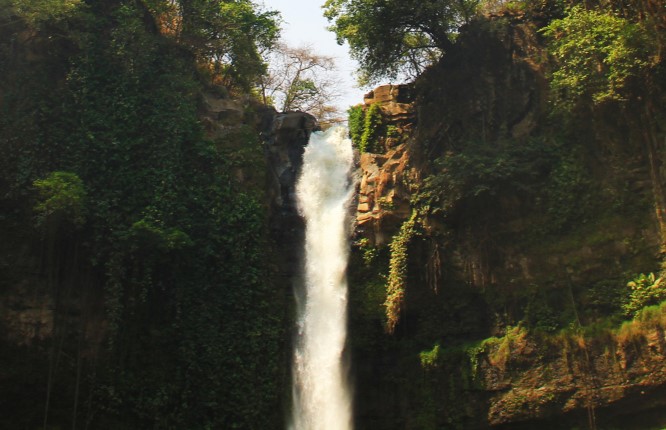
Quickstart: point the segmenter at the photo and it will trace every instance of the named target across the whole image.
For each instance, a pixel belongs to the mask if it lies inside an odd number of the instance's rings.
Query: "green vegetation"
[[[378,103],[373,103],[365,111],[361,105],[350,108],[348,112],[348,121],[351,139],[354,144],[358,146],[360,152],[378,153],[382,152],[382,143],[385,138],[386,130],[381,109]]]
[[[503,141],[490,143],[475,141],[465,142],[465,146],[458,152],[449,152],[435,161],[436,172],[425,179],[423,188],[416,200],[426,211],[447,213],[455,210],[458,205],[462,205],[473,199],[481,200],[485,198],[491,198],[509,190],[522,193],[535,193],[537,189],[536,183],[542,180],[552,167],[556,146],[550,142],[531,139],[524,141]]]
[[[390,250],[389,271],[386,288],[386,299],[384,305],[386,309],[386,326],[389,333],[393,332],[400,318],[401,311],[404,304],[408,272],[408,251],[410,242],[417,233],[417,212],[413,212],[410,218],[402,224],[399,231],[393,238],[389,246]]]
[[[57,217],[68,219],[75,225],[82,225],[85,221],[85,204],[86,192],[82,181],[76,174],[68,172],[53,172],[44,179],[36,179],[33,184],[39,193],[40,199],[34,209],[38,216],[39,223],[43,223],[50,218]]]
[[[279,34],[278,13],[274,11],[262,11],[250,0],[217,1],[213,0],[177,1],[179,7],[175,11],[169,7],[174,3],[165,2],[155,5],[161,9],[170,11],[163,19],[177,22],[183,20],[174,29],[176,38],[185,42],[201,63],[205,64],[222,83],[230,88],[238,88],[247,91],[255,86],[259,77],[267,70],[260,53],[273,47]],[[182,12],[182,18],[177,15]]]
[[[35,346],[14,355],[2,355],[3,383],[16,387],[11,395],[14,406],[3,410],[0,427],[129,429],[282,428],[281,398],[285,373],[282,361],[286,306],[282,292],[271,280],[264,174],[264,156],[252,111],[215,139],[207,138],[200,117],[203,93],[229,94],[253,87],[264,66],[258,51],[270,46],[277,33],[276,14],[258,10],[251,1],[139,2],[26,2],[3,2],[0,19],[0,187],[2,267],[18,267],[0,274],[3,292],[24,283],[46,298],[53,313],[52,342],[34,338]],[[34,367],[28,375],[17,360],[29,355]],[[238,168],[251,173],[237,176]]]
[[[472,377],[477,378],[479,371],[479,362],[482,357],[487,360],[490,365],[504,371],[512,355],[518,349],[522,349],[525,345],[527,338],[527,330],[523,327],[518,326],[514,327],[507,327],[505,335],[500,337],[492,337],[484,339],[469,346],[463,347],[468,358]]]
[[[666,302],[661,302],[660,304],[648,306],[638,311],[632,320],[624,322],[619,328],[615,328],[612,333],[620,345],[625,346],[631,345],[636,342],[644,342],[646,337],[656,330],[664,330],[666,327]]]
[[[654,273],[645,274],[641,273],[633,280],[627,283],[627,287],[631,289],[630,295],[627,301],[622,307],[627,316],[635,316],[644,308],[648,306],[654,305],[666,300],[666,290],[662,284],[664,278],[660,277],[656,277]]]
[[[379,253],[376,247],[375,247],[370,244],[368,239],[364,238],[357,242],[357,244],[361,252],[364,265],[368,267],[372,266],[377,259]]]
[[[366,152],[377,153],[381,152],[380,143],[380,136],[383,123],[383,119],[380,107],[375,103],[370,106],[364,116],[364,124],[359,146],[359,150],[362,152]]]
[[[360,81],[364,83],[374,83],[383,78],[395,78],[400,72],[415,77],[441,56],[442,52],[447,52],[453,44],[458,27],[472,17],[477,3],[475,0],[454,1],[446,0],[391,0],[387,1],[371,0],[329,0],[324,4],[325,15],[333,24],[330,29],[335,32],[339,43],[347,42],[350,46],[352,55],[360,64]]]
[[[631,79],[640,76],[650,64],[656,51],[652,38],[643,27],[618,16],[612,12],[600,10],[587,10],[580,6],[574,6],[567,11],[564,18],[551,21],[542,31],[549,41],[549,49],[558,64],[552,74],[551,84],[554,91],[556,104],[569,111],[577,102],[589,100],[596,104],[611,100],[622,101],[629,96],[628,86]]]
[[[413,213],[418,213],[419,237],[414,241],[413,218],[406,220],[389,245],[372,249],[372,254],[388,254],[389,261],[351,274],[363,281],[388,275],[385,305],[377,304],[376,297],[355,295],[363,312],[352,311],[351,333],[364,333],[353,341],[358,365],[366,374],[358,398],[369,399],[359,406],[359,421],[369,428],[480,428],[488,425],[487,419],[512,415],[518,420],[549,415],[570,398],[556,390],[563,368],[575,373],[588,413],[593,417],[601,369],[614,369],[620,359],[627,368],[662,353],[647,349],[663,322],[659,303],[665,299],[661,274],[648,275],[662,264],[664,190],[663,148],[664,130],[664,2],[649,0],[575,2],[483,2],[478,11],[457,15],[462,27],[451,25],[440,39],[427,32],[447,21],[445,2],[414,3],[330,0],[325,7],[338,39],[348,41],[361,65],[361,77],[370,81],[400,71],[408,78],[418,74],[415,81],[417,121],[409,150],[411,172],[395,182],[410,185]],[[358,107],[350,112],[350,133],[360,149],[368,112]],[[380,243],[398,227],[392,212],[372,226]],[[419,14],[437,3],[444,13],[429,20]],[[540,379],[532,389],[522,389],[537,368]],[[402,21],[392,15],[403,7],[415,10]],[[582,427],[573,417],[560,428]],[[381,137],[395,137],[396,130],[385,127]],[[408,64],[410,54],[423,60],[433,53],[432,59]],[[401,24],[410,20],[416,23],[404,33]],[[406,35],[424,38],[412,46]],[[422,74],[419,64],[433,63]],[[386,313],[378,323],[376,308]],[[359,249],[357,259],[369,252]]]
[[[484,376],[517,378],[538,363],[545,384],[556,370],[548,366],[561,359],[587,383],[593,359],[634,360],[666,325],[663,283],[658,248],[666,242],[664,155],[666,23],[662,0],[546,1],[477,2],[473,0],[327,0],[324,10],[339,41],[347,41],[361,65],[361,80],[416,78],[416,124],[387,125],[378,104],[349,109],[351,139],[361,152],[376,153],[411,126],[408,177],[396,178],[413,193],[412,212],[386,247],[361,238],[355,244],[350,265],[350,341],[359,399],[356,418],[363,428],[479,428],[489,425]],[[274,270],[266,210],[264,151],[251,98],[237,123],[220,125],[205,117],[207,95],[223,98],[252,95],[266,70],[262,57],[276,42],[278,16],[248,0],[53,1],[0,0],[0,290],[47,298],[43,303],[11,303],[6,314],[18,321],[22,311],[54,316],[44,327],[34,327],[34,344],[0,348],[1,384],[4,388],[1,428],[190,429],[281,429],[286,401],[289,297]],[[399,228],[398,213],[361,234],[382,242]],[[314,95],[317,82],[301,77],[294,87],[304,98]],[[516,392],[506,412],[541,403]],[[380,209],[397,212],[384,196],[375,196]],[[537,398],[552,407],[552,392]]]
[[[34,26],[39,26],[44,25],[50,22],[60,21],[72,16],[79,10],[84,7],[84,2],[80,0],[66,0],[62,1],[58,0],[9,0],[15,14]]]
[[[428,368],[433,368],[437,367],[438,362],[440,358],[440,349],[441,349],[439,344],[435,344],[431,350],[427,351],[422,351],[419,355],[422,367],[427,369]]]
[[[357,105],[352,107],[348,111],[348,126],[352,142],[356,145],[359,145],[361,141],[361,137],[363,134],[364,126],[364,122],[365,112],[362,105]]]

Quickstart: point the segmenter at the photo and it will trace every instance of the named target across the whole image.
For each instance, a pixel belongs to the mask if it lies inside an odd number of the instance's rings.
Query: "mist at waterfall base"
[[[305,265],[303,293],[297,296],[298,330],[295,342],[293,361],[293,404],[291,422],[289,426],[290,430],[352,430],[352,409],[350,387],[344,356],[347,321],[347,293],[346,270],[349,253],[349,240],[351,219],[349,210],[355,187],[352,177],[353,152],[347,129],[343,127],[335,127],[323,132],[313,132],[304,153],[302,171],[296,187],[297,199],[300,211],[305,220]]]

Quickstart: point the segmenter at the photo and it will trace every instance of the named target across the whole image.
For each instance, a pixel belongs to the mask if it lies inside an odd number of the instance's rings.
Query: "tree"
[[[326,0],[324,16],[333,24],[330,28],[336,35],[339,43],[349,42],[352,57],[360,63],[359,80],[365,84],[375,82],[382,78],[396,78],[401,72],[411,77],[418,75],[424,67],[438,60],[442,54],[451,48],[458,28],[472,17],[479,0]]]
[[[57,21],[73,14],[84,3],[80,0],[25,0],[11,0],[10,2],[16,14],[24,19],[32,25],[38,25],[47,21]]]
[[[560,108],[571,109],[577,103],[591,101],[595,104],[613,100],[620,101],[627,97],[626,86],[631,79],[638,77],[649,69],[651,59],[656,50],[652,45],[650,35],[639,25],[607,12],[584,9],[577,6],[570,9],[564,18],[552,21],[543,31],[548,41],[549,50],[555,61],[556,67],[552,74],[552,86],[557,97],[556,102]]]
[[[339,111],[332,103],[339,96],[335,89],[340,87],[334,74],[336,70],[334,58],[316,54],[310,46],[295,48],[282,44],[278,44],[277,49],[273,51],[269,59],[269,69],[267,75],[262,79],[261,86],[262,96],[266,104],[273,103],[279,111],[301,111],[311,113],[322,123],[331,122],[339,115]]]
[[[278,11],[261,11],[251,0],[178,0],[179,10],[182,17],[181,28],[176,31],[180,41],[192,49],[200,60],[210,61],[217,73],[223,75],[226,84],[233,83],[245,90],[249,89],[259,76],[265,72],[265,65],[259,52],[271,48],[279,36]]]
[[[648,19],[635,23],[619,16],[614,11],[588,10],[580,6],[574,6],[566,11],[565,17],[552,22],[542,30],[547,39],[549,51],[554,59],[555,68],[551,75],[551,86],[554,91],[555,106],[563,112],[570,113],[581,107],[593,107],[607,103],[614,103],[628,107],[630,101],[636,102],[638,117],[643,137],[652,187],[656,217],[660,227],[662,252],[666,252],[666,193],[663,186],[662,167],[659,154],[661,143],[658,121],[661,90],[659,80],[653,78],[661,61],[661,41],[663,37],[658,13],[643,15]]]

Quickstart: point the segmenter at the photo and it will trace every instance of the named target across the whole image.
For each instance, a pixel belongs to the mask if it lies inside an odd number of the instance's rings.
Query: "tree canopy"
[[[547,38],[550,52],[556,61],[556,67],[552,74],[552,86],[555,91],[556,103],[564,108],[571,108],[577,101],[591,100],[594,104],[612,100],[620,100],[626,97],[626,85],[631,78],[639,75],[641,71],[649,66],[651,54],[656,53],[656,48],[644,27],[608,12],[599,10],[585,10],[578,5],[568,10],[564,18],[554,20],[542,31]]]
[[[382,78],[394,78],[402,73],[412,77],[419,74],[425,66],[434,62],[451,47],[459,27],[471,18],[478,2],[474,0],[328,0],[324,6],[324,15],[332,24],[330,28],[336,35],[339,43],[349,42],[352,57],[360,62],[359,79],[362,83],[373,83]]]
[[[199,64],[207,68],[228,87],[249,91],[267,69],[261,54],[272,49],[279,36],[279,12],[262,8],[250,0],[153,0],[136,3],[131,11],[125,2],[109,3],[105,6],[109,10],[98,9],[104,2],[85,2],[81,0],[0,0],[0,17],[14,17],[35,29],[55,33],[59,39],[70,39],[78,45],[82,43],[89,26],[97,26],[99,31],[110,11],[115,14],[141,14],[141,24],[151,33],[160,33],[192,53]],[[122,16],[117,18],[120,25],[128,24],[128,16]]]
[[[64,18],[72,14],[78,8],[84,3],[80,0],[62,0],[58,1],[52,0],[10,0],[4,7],[11,6],[16,14],[24,19],[32,25],[37,25],[44,22],[51,21],[56,21]]]
[[[199,57],[211,60],[215,66],[224,71],[226,76],[231,77],[247,90],[254,79],[265,72],[265,65],[259,52],[271,48],[279,36],[278,13],[274,11],[262,11],[249,0],[180,0],[177,14],[182,15],[182,25],[177,29],[179,38],[186,44],[192,47]]]
[[[295,48],[282,44],[277,44],[268,59],[269,66],[267,75],[263,76],[260,84],[264,103],[272,103],[283,112],[296,110],[310,113],[316,117],[320,123],[334,122],[341,112],[331,103],[338,97],[337,90],[339,83],[334,74],[336,70],[334,61],[332,57],[316,54],[312,48],[308,46]]]

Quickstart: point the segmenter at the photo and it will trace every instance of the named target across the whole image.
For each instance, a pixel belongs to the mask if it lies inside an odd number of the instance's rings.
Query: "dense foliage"
[[[281,360],[283,330],[282,294],[271,283],[263,182],[238,184],[234,173],[239,159],[263,173],[263,153],[250,111],[246,121],[214,140],[206,138],[199,117],[202,91],[226,93],[223,87],[206,87],[210,82],[226,82],[231,89],[248,88],[263,68],[257,49],[270,45],[276,33],[275,14],[258,11],[251,1],[110,2],[15,2],[3,3],[0,25],[0,152],[0,195],[3,262],[29,271],[31,284],[54,296],[53,342],[36,345],[31,351],[32,372],[21,371],[20,354],[2,356],[2,386],[17,386],[9,401],[2,403],[1,427],[84,428],[162,429],[185,428],[278,428],[282,418],[280,400],[284,372]],[[0,284],[7,291],[16,284],[19,270],[2,272]]]
[[[350,132],[350,136],[354,145],[357,146],[361,153],[379,153],[383,152],[383,141],[385,141],[387,128],[384,122],[383,114],[379,104],[376,103],[371,105],[366,109],[359,105],[349,109],[348,114],[348,124]]]
[[[627,283],[627,287],[631,289],[631,293],[628,301],[623,305],[623,309],[628,316],[633,317],[637,315],[641,310],[647,306],[658,304],[666,300],[666,289],[661,285],[663,281],[662,277],[657,278],[653,273],[645,274],[641,273],[633,280]]]
[[[416,221],[416,211],[401,226],[399,231],[393,238],[390,244],[390,254],[389,269],[386,288],[386,300],[384,304],[386,309],[387,331],[392,333],[398,323],[402,309],[404,305],[408,266],[408,250],[409,244],[415,235],[417,230]]]
[[[569,109],[580,100],[590,100],[597,104],[605,101],[626,99],[630,90],[627,88],[630,79],[640,77],[650,64],[656,51],[651,37],[645,28],[628,20],[601,10],[586,10],[579,6],[575,6],[568,10],[564,18],[551,21],[543,31],[544,35],[550,39],[551,51],[559,66],[553,71],[551,83],[558,103]]]
[[[373,83],[382,78],[394,78],[402,73],[415,78],[425,67],[435,61],[451,47],[459,26],[472,17],[476,4],[476,0],[453,1],[447,0],[411,1],[399,0],[328,0],[324,5],[326,17],[333,23],[331,30],[335,32],[339,43],[349,42],[351,54],[360,64],[359,80],[364,83]]]
[[[361,137],[363,133],[364,125],[364,119],[365,113],[362,105],[357,105],[349,108],[347,112],[348,120],[348,125],[350,137],[353,143],[357,145],[361,142]]]
[[[574,428],[587,421],[588,428],[613,427],[611,413],[596,409],[603,384],[613,385],[614,367],[602,367],[603,356],[630,367],[654,354],[647,346],[663,325],[664,179],[664,24],[663,2],[645,0],[485,2],[471,20],[437,53],[440,58],[415,80],[416,133],[402,140],[410,157],[406,172],[365,188],[378,204],[387,193],[412,191],[411,213],[383,207],[376,224],[359,232],[369,240],[359,240],[351,263],[351,340],[358,375],[359,421],[369,428],[484,428],[490,424],[513,428],[513,420],[545,419],[526,423],[524,428]],[[330,1],[327,6],[338,36],[349,41],[365,69],[377,63],[374,48],[388,48],[402,27],[384,37],[370,40],[379,15],[391,22],[384,7],[392,2]],[[559,388],[573,375],[576,382],[567,387],[586,399],[579,416],[563,416],[560,402],[570,397]],[[370,105],[349,111],[350,134],[361,150]],[[638,429],[651,427],[633,415],[617,427]],[[383,58],[395,59],[407,52],[402,46]],[[420,18],[420,29],[433,27],[429,20]],[[379,176],[392,172],[378,163]]]
[[[58,217],[67,219],[74,224],[83,224],[85,221],[85,199],[86,195],[83,183],[77,175],[69,172],[61,172],[57,171],[50,174],[47,178],[35,180],[33,184],[38,191],[40,198],[34,209],[40,222],[45,222],[49,219]]]
[[[176,23],[175,27],[171,29],[178,40],[191,47],[198,57],[206,63],[211,62],[214,72],[222,74],[223,81],[227,86],[240,85],[242,89],[247,90],[257,83],[257,78],[265,72],[265,65],[261,57],[261,52],[271,48],[275,42],[279,32],[277,24],[277,11],[259,11],[255,3],[249,0],[186,0],[179,2],[159,2],[152,6],[158,10],[166,10],[170,8],[169,12],[162,18]],[[174,11],[173,4],[178,5]]]

